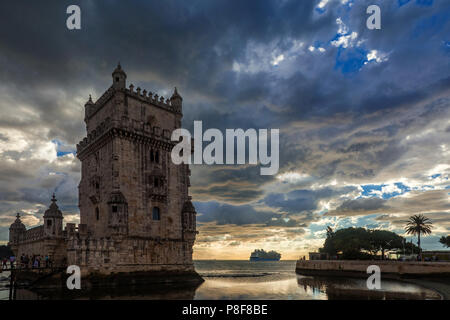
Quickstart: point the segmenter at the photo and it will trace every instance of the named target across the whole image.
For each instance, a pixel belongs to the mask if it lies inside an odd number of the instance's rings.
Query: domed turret
[[[20,214],[18,213],[17,212],[16,219],[11,225],[9,229],[9,242],[12,244],[17,243],[21,240],[21,235],[25,233],[26,229],[25,225],[22,222],[20,218]]]
[[[62,213],[56,203],[57,200],[54,193],[51,200],[52,202],[48,210],[45,211],[44,216],[44,232],[46,236],[62,236],[62,223],[63,217]]]
[[[184,212],[189,213],[196,213],[196,212],[195,208],[190,200],[189,200],[185,202],[182,209],[183,214]]]
[[[122,69],[120,63],[119,63],[115,70],[114,70],[112,74],[113,80],[113,86],[115,89],[119,89],[127,87],[126,86],[126,80],[127,76],[125,72]]]
[[[181,111],[182,105],[182,98],[179,94],[176,87],[175,87],[174,91],[170,99],[171,105],[180,111]]]
[[[85,121],[93,113],[95,106],[94,101],[93,103],[92,98],[90,94],[89,97],[89,98],[85,105]]]
[[[193,241],[197,232],[196,231],[196,213],[195,208],[189,198],[184,204],[182,210],[182,219],[183,237],[184,239],[189,241],[189,240]]]

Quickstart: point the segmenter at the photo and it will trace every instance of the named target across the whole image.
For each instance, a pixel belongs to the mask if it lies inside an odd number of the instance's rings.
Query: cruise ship
[[[265,250],[261,249],[257,249],[251,253],[250,257],[250,261],[279,261],[281,257],[281,254],[275,251],[271,251],[267,252]]]

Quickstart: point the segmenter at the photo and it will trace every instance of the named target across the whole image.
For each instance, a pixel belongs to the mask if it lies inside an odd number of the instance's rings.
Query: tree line
[[[402,251],[406,254],[418,254],[421,258],[421,237],[432,233],[433,226],[430,219],[421,214],[410,216],[405,226],[405,233],[417,236],[417,246],[411,242],[406,242],[405,238],[393,232],[385,230],[375,230],[351,227],[334,231],[331,227],[327,227],[327,236],[323,246],[318,252],[329,254],[332,257],[341,254],[343,259],[356,259],[360,260],[377,258],[379,253],[381,253],[381,259],[385,260],[385,251],[394,250]],[[443,237],[439,241],[445,246],[450,247],[450,236]]]

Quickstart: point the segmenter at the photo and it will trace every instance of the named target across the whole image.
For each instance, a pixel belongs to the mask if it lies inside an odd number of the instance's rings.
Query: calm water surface
[[[300,276],[295,273],[295,261],[261,262],[239,261],[222,261],[218,260],[210,261],[195,261],[196,270],[206,281],[196,288],[188,287],[163,286],[148,288],[120,288],[113,291],[104,289],[83,293],[83,296],[71,297],[67,293],[45,292],[33,292],[23,289],[18,289],[16,299],[69,299],[73,298],[90,299],[194,299],[198,300],[207,299],[230,299],[243,300],[247,299],[320,300],[351,299],[440,299],[439,295],[434,291],[412,284],[391,280],[382,280],[382,290],[368,290],[366,286],[366,279],[315,277]],[[6,286],[8,282],[5,278],[9,275],[5,272],[0,275],[0,299],[8,299],[9,292]]]
[[[295,261],[261,262],[239,261],[195,261],[196,271],[205,278],[205,282],[195,291],[195,299],[258,299],[309,300],[316,299],[320,300],[335,299],[440,299],[439,295],[432,290],[426,289],[416,285],[392,280],[382,280],[382,290],[368,290],[366,286],[366,279],[348,278],[308,277],[295,274]]]

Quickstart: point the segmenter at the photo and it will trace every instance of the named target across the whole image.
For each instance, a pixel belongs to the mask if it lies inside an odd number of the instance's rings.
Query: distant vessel
[[[250,257],[250,261],[279,261],[281,257],[281,254],[275,251],[271,251],[267,252],[265,250],[261,249],[256,249],[256,250],[252,252]]]

